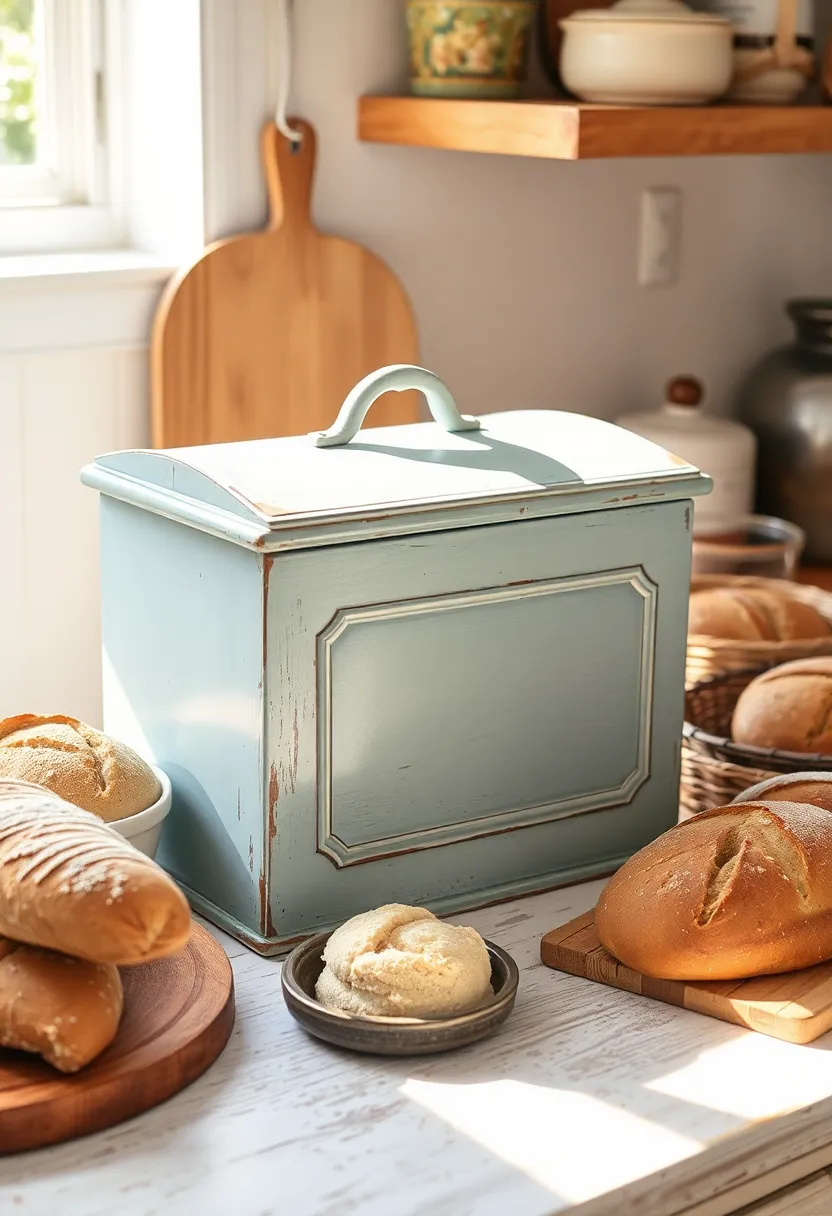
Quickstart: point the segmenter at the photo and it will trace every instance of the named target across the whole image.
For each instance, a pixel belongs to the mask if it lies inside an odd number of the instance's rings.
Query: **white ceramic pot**
[[[728,20],[711,14],[695,13],[679,0],[620,0],[609,9],[579,11],[559,23],[564,35],[560,59],[560,74],[566,88],[576,96],[588,102],[624,105],[703,105],[724,95],[731,84],[733,65],[733,33]]]
[[[698,500],[694,509],[694,536],[713,535],[732,528],[737,520],[752,512],[755,486],[756,440],[750,429],[735,420],[706,414],[700,408],[703,397],[702,384],[689,377],[677,377],[667,385],[665,402],[659,410],[620,417],[617,421],[619,425],[646,438],[694,465],[713,479],[713,490],[710,494]]]
[[[149,857],[154,859],[159,843],[163,822],[171,808],[172,798],[172,789],[170,779],[161,769],[153,768],[162,788],[162,792],[158,800],[150,807],[130,817],[112,822],[111,826],[137,849]]]

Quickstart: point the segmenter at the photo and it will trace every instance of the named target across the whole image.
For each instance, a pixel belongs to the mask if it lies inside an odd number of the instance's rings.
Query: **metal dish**
[[[378,1055],[399,1056],[432,1054],[467,1046],[493,1034],[507,1018],[514,1004],[519,978],[517,966],[507,953],[490,941],[485,941],[492,967],[491,979],[492,993],[478,1008],[455,1017],[429,1019],[357,1016],[325,1008],[314,997],[315,984],[323,968],[322,953],[330,933],[317,935],[298,946],[287,958],[282,969],[282,989],[288,1010],[308,1033],[341,1048]]]

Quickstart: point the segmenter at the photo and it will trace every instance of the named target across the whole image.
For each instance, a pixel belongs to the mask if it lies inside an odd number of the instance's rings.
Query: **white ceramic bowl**
[[[733,29],[726,20],[692,12],[670,0],[624,0],[611,8],[579,12],[559,22],[564,35],[560,54],[560,75],[567,90],[586,102],[620,105],[703,105],[724,95],[730,87],[733,69]]]
[[[150,807],[128,818],[111,822],[110,826],[135,847],[150,858],[154,858],[159,842],[164,819],[171,809],[172,797],[171,783],[166,773],[154,766],[153,770],[162,788],[162,792],[158,800]]]

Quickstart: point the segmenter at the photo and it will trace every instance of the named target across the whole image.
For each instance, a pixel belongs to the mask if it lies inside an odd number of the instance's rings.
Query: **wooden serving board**
[[[262,130],[261,149],[268,190],[270,217],[267,229],[218,241],[167,287],[155,317],[152,338],[152,435],[155,448],[221,443],[302,434],[331,427],[348,392],[369,373],[389,364],[418,363],[417,332],[411,304],[399,280],[385,263],[358,243],[319,232],[311,220],[311,201],[315,160],[315,132],[309,124],[292,118],[292,127],[303,135],[297,151],[270,121]],[[388,393],[374,405],[368,426],[418,421],[419,393]]]
[[[832,1027],[832,961],[799,971],[744,980],[704,982],[663,981],[647,977],[622,965],[600,945],[595,927],[593,910],[546,934],[541,941],[541,960],[547,966],[606,985],[635,993],[742,1026],[788,1042],[805,1044],[813,1041]]]
[[[154,1107],[190,1084],[216,1060],[229,1039],[235,1016],[233,978],[230,963],[221,946],[203,927],[194,924],[189,947],[175,956],[123,970],[124,1012],[116,1039],[100,1057],[76,1075],[63,1076],[35,1056],[0,1049],[0,1156],[47,1146],[107,1128]]]

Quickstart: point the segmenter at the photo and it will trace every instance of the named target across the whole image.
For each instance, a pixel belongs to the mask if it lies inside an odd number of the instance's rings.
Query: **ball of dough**
[[[322,955],[325,966],[316,984],[316,998],[326,1007],[360,1015],[426,1018],[453,1015],[471,1010],[481,1003],[490,992],[491,963],[483,940],[473,928],[446,924],[424,908],[390,904],[353,917],[331,935]]]

